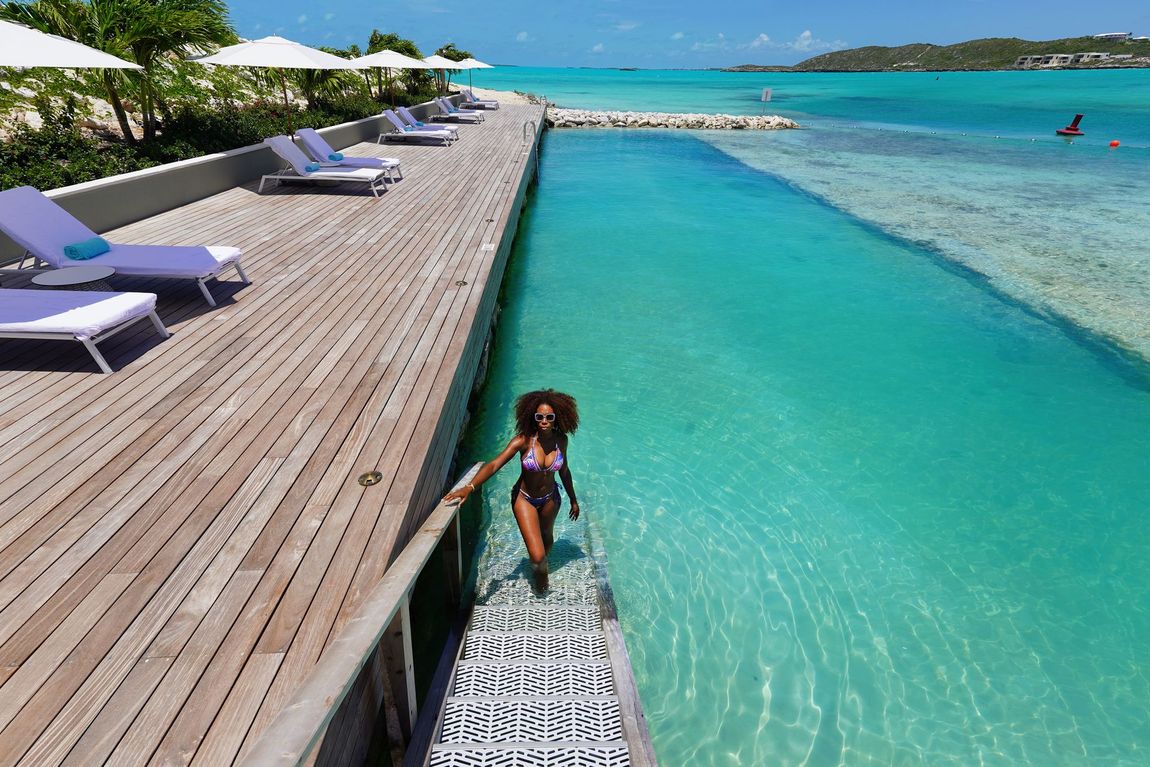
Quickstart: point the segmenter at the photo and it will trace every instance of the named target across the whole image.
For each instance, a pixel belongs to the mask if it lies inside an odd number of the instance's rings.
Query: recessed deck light
[[[358,482],[361,486],[367,487],[375,485],[382,481],[382,474],[376,470],[359,475]]]

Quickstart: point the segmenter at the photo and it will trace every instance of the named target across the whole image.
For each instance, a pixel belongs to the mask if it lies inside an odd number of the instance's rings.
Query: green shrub
[[[0,189],[29,185],[46,190],[149,167],[156,164],[155,160],[137,154],[125,145],[104,143],[83,136],[75,126],[76,104],[73,97],[65,100],[62,106],[56,107],[44,99],[38,100],[37,107],[43,122],[42,127],[37,129],[21,123],[11,126],[9,140],[0,143]]]

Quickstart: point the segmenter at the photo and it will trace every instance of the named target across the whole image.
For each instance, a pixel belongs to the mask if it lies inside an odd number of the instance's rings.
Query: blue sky
[[[553,0],[394,0],[384,3],[327,0],[319,4],[305,0],[230,0],[231,15],[241,36],[250,38],[277,34],[306,43],[341,47],[356,41],[363,48],[373,27],[413,39],[427,54],[448,40],[491,63],[548,66],[716,67],[743,63],[790,64],[829,50],[868,45],[897,45],[912,42],[951,43],[978,37],[1003,36],[1045,39],[1118,31],[1150,34],[1150,0],[1109,0],[1100,6],[1067,0],[980,0],[865,2],[858,0],[757,0],[578,0],[564,3]]]

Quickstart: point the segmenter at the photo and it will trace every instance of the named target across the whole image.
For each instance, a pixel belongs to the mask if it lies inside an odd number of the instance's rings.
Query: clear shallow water
[[[1040,311],[1059,315],[1150,359],[1150,152],[1150,70],[957,73],[803,74],[522,69],[503,68],[486,75],[484,84],[503,87],[537,78],[535,88],[576,106],[723,112],[756,112],[759,85],[773,85],[776,95],[769,110],[799,119],[808,130],[770,133],[708,132],[699,136],[736,157],[887,231],[919,243],[990,278],[998,288]],[[1087,137],[1070,142],[1052,135],[1076,110],[1085,112]],[[1108,147],[1111,138],[1122,141],[1118,151]]]
[[[691,70],[619,70],[500,67],[473,72],[475,86],[539,93],[560,106],[605,109],[746,114],[760,113],[764,106],[759,100],[762,88],[771,86],[774,95],[766,109],[808,124],[843,121],[916,130],[1010,136],[1054,141],[1053,130],[1066,124],[1076,111],[1085,113],[1086,143],[1105,145],[1113,138],[1128,146],[1150,146],[1150,70],[1117,70],[908,73],[731,73]]]
[[[668,765],[1141,765],[1150,761],[1149,543],[1143,529],[1150,500],[1150,369],[1082,340],[920,247],[897,240],[686,133],[556,132],[547,136],[541,185],[520,231],[488,383],[465,449],[465,458],[489,458],[510,438],[512,401],[519,392],[548,384],[578,396],[586,424],[568,451],[587,520],[604,540],[628,644],[661,763]],[[487,546],[504,550],[518,535],[506,503],[514,474],[509,470],[484,487]],[[562,520],[560,536],[578,542],[582,526]]]

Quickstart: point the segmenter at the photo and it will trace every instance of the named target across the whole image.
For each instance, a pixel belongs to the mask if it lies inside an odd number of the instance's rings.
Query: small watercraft
[[[1085,135],[1079,128],[1078,126],[1084,115],[1082,114],[1076,114],[1071,124],[1063,128],[1055,130],[1057,135],[1066,136],[1081,136]]]

